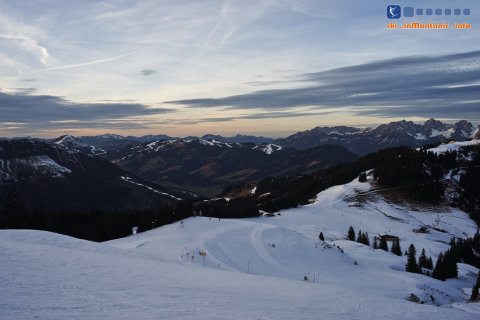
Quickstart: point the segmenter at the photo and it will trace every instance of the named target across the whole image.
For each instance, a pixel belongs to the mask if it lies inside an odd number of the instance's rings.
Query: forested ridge
[[[228,198],[227,195],[250,187],[246,185],[235,185],[227,188],[215,199],[196,201],[181,201],[176,204],[157,209],[127,210],[55,211],[48,208],[28,210],[21,199],[13,191],[6,194],[6,205],[0,209],[0,228],[22,228],[46,230],[95,241],[102,241],[125,236],[131,234],[133,227],[138,227],[139,232],[197,215],[219,218],[238,218],[258,216],[261,211],[273,212],[306,204],[320,192],[332,186],[347,183],[369,170],[373,169],[372,174],[377,184],[383,188],[394,190],[407,199],[433,204],[438,204],[448,200],[449,204],[459,207],[469,213],[471,218],[479,224],[480,218],[480,190],[477,185],[480,180],[480,148],[471,146],[464,149],[437,155],[426,151],[431,145],[418,150],[405,147],[390,148],[367,155],[353,162],[335,166],[309,174],[264,179],[257,183],[255,193],[247,192],[241,196]],[[445,175],[459,174],[459,186],[457,194],[447,199]]]

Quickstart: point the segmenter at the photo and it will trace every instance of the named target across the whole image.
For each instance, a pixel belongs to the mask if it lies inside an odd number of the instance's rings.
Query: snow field
[[[95,243],[41,231],[15,230],[0,230],[0,318],[11,319],[279,319],[310,319],[327,317],[331,319],[373,319],[384,317],[395,319],[478,319],[480,308],[478,303],[466,303],[478,269],[459,263],[459,278],[442,282],[423,275],[404,272],[406,257],[401,257],[354,242],[345,240],[348,228],[351,224],[356,231],[368,232],[372,244],[374,235],[385,233],[399,236],[403,252],[412,242],[417,247],[417,259],[423,247],[435,259],[439,252],[447,250],[451,235],[464,237],[473,235],[477,228],[464,212],[452,208],[411,210],[403,205],[387,203],[374,191],[371,183],[360,183],[356,180],[348,184],[334,187],[319,194],[315,202],[307,206],[283,211],[278,216],[246,219],[219,219],[204,217],[191,218],[166,226],[125,238],[102,243]],[[413,292],[426,304],[415,304],[404,299]],[[411,231],[425,225],[432,227],[427,235]],[[371,195],[368,201],[355,201],[357,194]],[[325,242],[318,240],[320,231],[325,235]],[[205,252],[205,266],[199,252]],[[447,232],[434,231],[433,227]]]

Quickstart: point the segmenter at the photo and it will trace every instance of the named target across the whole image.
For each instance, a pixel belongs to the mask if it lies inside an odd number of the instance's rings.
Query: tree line
[[[54,210],[47,208],[28,209],[23,201],[14,190],[7,192],[5,204],[0,210],[0,229],[31,229],[48,231],[67,235],[82,239],[100,242],[132,235],[132,228],[137,226],[137,232],[142,232],[194,216],[201,212],[203,216],[219,218],[242,218],[258,216],[259,212],[253,196],[229,200],[222,199],[203,201],[195,203],[191,201],[180,201],[173,205],[159,208],[120,210],[105,210],[101,209],[80,211],[70,210]]]
[[[452,237],[449,249],[439,254],[435,266],[433,264],[432,258],[427,256],[424,247],[422,250],[418,260],[416,258],[416,249],[414,244],[410,244],[405,254],[407,258],[407,262],[405,266],[405,271],[413,273],[421,273],[443,281],[450,278],[458,278],[458,268],[457,263],[463,263],[472,265],[480,269],[480,257],[477,252],[480,252],[480,234],[476,233],[473,238],[464,239]],[[351,241],[356,241],[366,245],[370,245],[368,233],[359,231],[356,237],[354,229],[351,225],[347,232],[347,239]],[[385,237],[380,236],[379,244],[377,241],[378,237],[374,238],[373,248],[383,250],[388,252],[388,246]],[[400,242],[398,238],[394,238],[391,247],[390,252],[402,257],[402,250],[400,246]],[[478,293],[479,287],[478,280],[472,291],[474,295],[472,299],[478,299]]]
[[[306,204],[320,192],[332,186],[347,183],[358,177],[360,182],[366,181],[366,171],[373,168],[373,176],[379,185],[396,190],[408,199],[428,203],[436,204],[446,199],[444,180],[445,175],[451,171],[455,171],[464,165],[459,159],[457,151],[450,151],[440,154],[429,152],[427,147],[418,150],[407,147],[398,147],[381,150],[365,156],[353,162],[342,164],[307,174],[274,178],[272,177],[264,179],[257,183],[256,193],[266,195],[257,200],[257,207],[264,211],[273,212]],[[470,146],[461,151],[470,155],[473,160],[464,171],[460,171],[460,184],[462,188],[459,197],[455,197],[452,204],[466,211],[475,222],[480,223],[480,189],[477,184],[480,179],[480,146]]]
[[[129,235],[133,226],[138,226],[140,231],[181,220],[201,211],[204,216],[224,218],[241,218],[258,216],[260,211],[273,212],[306,204],[320,192],[332,186],[347,183],[359,176],[361,181],[366,181],[366,171],[374,167],[374,177],[380,185],[395,188],[410,198],[426,202],[437,203],[446,197],[442,180],[446,173],[460,167],[457,151],[437,155],[424,149],[417,150],[406,147],[398,147],[378,151],[363,157],[353,162],[335,166],[308,174],[264,179],[257,183],[256,195],[250,195],[229,200],[222,198],[197,202],[181,201],[176,204],[157,209],[133,210],[124,210],[54,211],[48,208],[40,208],[27,210],[20,199],[15,199],[15,195],[8,194],[6,204],[0,211],[0,228],[28,228],[46,230],[66,234],[85,239],[101,241]],[[463,151],[470,153],[473,161],[460,176],[462,191],[456,202],[458,206],[469,213],[472,219],[479,223],[480,215],[480,189],[477,184],[480,179],[480,148],[470,147]],[[383,243],[376,243],[379,247],[384,248]]]

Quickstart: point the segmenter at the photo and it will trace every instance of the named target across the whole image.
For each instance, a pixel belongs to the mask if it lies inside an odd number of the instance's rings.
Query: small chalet
[[[423,226],[418,229],[412,229],[412,232],[417,233],[429,233],[429,231],[427,227],[425,226]]]
[[[399,239],[398,237],[393,235],[384,234],[382,235],[377,236],[379,237],[374,237],[379,240],[384,239],[386,241],[392,241],[392,242],[396,240],[400,240]]]

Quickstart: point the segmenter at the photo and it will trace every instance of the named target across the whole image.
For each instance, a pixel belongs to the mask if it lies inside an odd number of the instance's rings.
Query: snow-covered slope
[[[423,275],[405,273],[406,256],[401,257],[354,242],[345,240],[348,226],[368,232],[370,238],[378,234],[386,233],[399,236],[403,251],[413,242],[419,252],[423,248],[435,259],[439,252],[447,249],[451,235],[462,237],[474,235],[476,227],[464,212],[450,208],[416,208],[383,200],[380,190],[375,190],[373,183],[352,182],[323,191],[312,205],[284,211],[273,217],[222,220],[203,217],[192,218],[133,236],[99,244],[39,231],[0,231],[0,249],[2,253],[0,267],[0,314],[7,319],[62,319],[67,318],[90,319],[104,318],[127,319],[315,319],[319,318],[340,319],[421,319],[425,317],[439,319],[479,319],[480,304],[466,303],[477,272],[476,268],[459,263],[459,278],[442,282]],[[409,303],[405,298],[412,293],[419,297],[425,304]],[[430,233],[416,233],[411,230],[426,226]],[[319,231],[325,235],[325,242],[318,239]]]
[[[88,155],[102,155],[106,154],[106,151],[100,148],[94,147],[96,146],[86,144],[81,142],[81,140],[70,135],[65,135],[60,137],[53,141],[53,144],[57,146],[70,153],[82,153]]]
[[[257,145],[254,147],[252,148],[255,150],[259,150],[267,154],[271,154],[277,151],[282,150],[282,147],[274,144],[260,144],[262,145]]]
[[[54,143],[47,143],[32,139],[0,140],[0,212],[8,201],[6,195],[13,191],[30,210],[38,209],[74,211],[94,209],[123,209],[158,207],[171,204],[178,200],[179,191],[155,185],[141,180],[127,173],[104,159],[91,154],[86,155],[73,148],[68,148],[65,144],[72,141],[72,137],[66,136]],[[192,197],[182,193],[181,198],[188,199]]]
[[[440,154],[444,153],[448,151],[456,151],[462,148],[463,147],[475,145],[480,144],[480,140],[476,139],[469,141],[460,141],[453,142],[446,144],[442,144],[435,148],[428,149],[428,151],[430,151],[436,154]]]
[[[64,177],[67,174],[71,173],[71,170],[60,165],[48,156],[46,155],[36,155],[38,156],[33,156],[21,158],[5,159],[0,159],[0,182],[4,180],[17,180],[17,171],[32,171],[32,174],[40,174],[50,176],[56,178]]]

